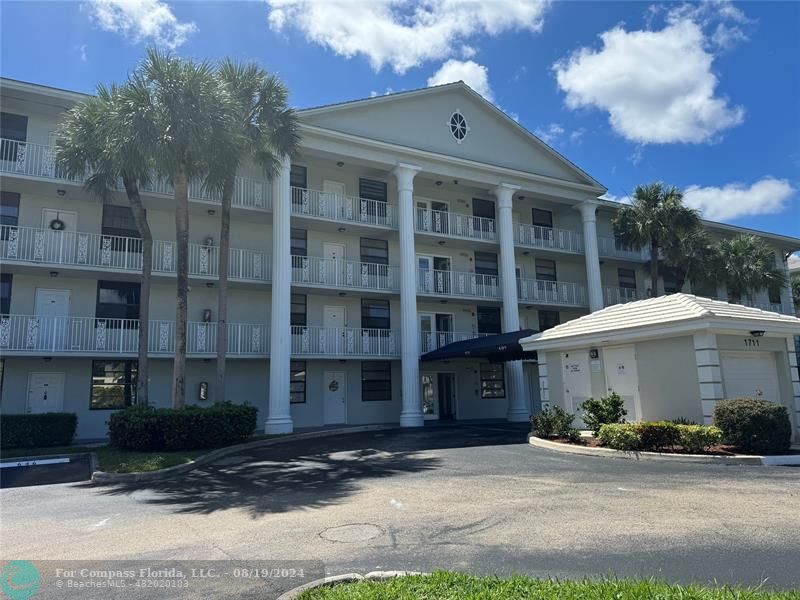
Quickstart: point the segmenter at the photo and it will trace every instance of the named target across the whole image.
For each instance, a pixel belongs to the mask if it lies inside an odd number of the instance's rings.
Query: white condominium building
[[[301,110],[301,152],[285,162],[273,182],[253,168],[241,170],[234,202],[231,239],[226,400],[258,406],[260,423],[268,433],[329,424],[398,423],[417,427],[429,419],[505,418],[522,422],[539,408],[538,372],[534,363],[467,360],[420,362],[420,355],[453,342],[524,328],[541,330],[606,306],[648,296],[647,253],[618,246],[610,223],[618,205],[601,199],[605,187],[461,83]],[[53,159],[54,133],[64,111],[84,96],[77,93],[3,79],[0,155],[2,300],[0,308],[3,413],[66,411],[78,414],[78,439],[103,438],[111,412],[135,402],[137,328],[150,327],[150,403],[162,407],[170,404],[175,308],[175,234],[173,201],[168,183],[155,181],[142,194],[155,241],[149,323],[139,324],[141,243],[123,192],[103,201],[60,172]],[[186,401],[206,406],[220,397],[215,375],[219,203],[196,182],[190,188],[190,278]],[[779,295],[762,294],[747,301],[766,310],[791,312],[791,297],[786,289]],[[758,232],[775,249],[776,262],[800,246],[798,239]],[[743,229],[708,223],[714,236],[732,236]],[[724,299],[725,289],[691,291]],[[677,291],[675,282],[661,280],[663,291]]]

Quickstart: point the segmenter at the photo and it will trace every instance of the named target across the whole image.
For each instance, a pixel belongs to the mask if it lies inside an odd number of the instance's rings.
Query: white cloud
[[[563,127],[557,123],[550,123],[546,128],[538,128],[534,130],[535,135],[545,142],[547,144],[552,146],[565,131]]]
[[[663,29],[656,31],[626,31],[621,25],[601,34],[603,47],[599,50],[583,47],[553,65],[559,87],[565,92],[567,106],[573,109],[592,107],[608,111],[611,128],[627,139],[641,144],[656,143],[701,143],[715,140],[721,132],[742,122],[745,110],[740,106],[731,106],[727,99],[716,94],[718,80],[712,69],[714,55],[707,50],[707,39],[700,25],[689,18],[671,20]]]
[[[469,59],[476,51],[467,41],[482,35],[495,36],[507,31],[529,30],[536,33],[541,29],[548,0],[496,0],[489,2],[480,2],[473,0],[423,0],[416,2],[409,0],[266,0],[270,8],[269,23],[273,30],[280,31],[291,26],[301,31],[309,41],[328,48],[340,55],[350,58],[359,55],[365,56],[376,71],[388,64],[400,74],[427,61],[447,59],[456,56]]]
[[[739,183],[733,183],[720,187],[691,185],[684,190],[684,200],[687,205],[699,210],[704,218],[712,220],[729,220],[746,216],[781,213],[797,190],[787,180],[770,177],[765,177],[750,185]]]
[[[494,97],[488,78],[488,68],[471,60],[465,61],[450,59],[443,64],[427,81],[427,86],[432,86],[461,81],[465,83],[489,101],[493,101]]]
[[[174,50],[185,42],[190,34],[198,30],[193,22],[180,22],[169,6],[160,0],[94,0],[87,5],[95,21],[103,30],[120,33],[137,41],[147,40]]]
[[[599,199],[614,202],[625,204],[631,204],[632,200],[629,195],[617,196],[608,192],[599,197]]]

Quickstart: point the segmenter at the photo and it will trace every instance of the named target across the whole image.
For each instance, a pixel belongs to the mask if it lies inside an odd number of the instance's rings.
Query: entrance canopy
[[[537,332],[531,329],[524,329],[519,331],[476,338],[468,340],[450,343],[438,349],[422,355],[420,361],[426,361],[446,360],[460,358],[487,359],[493,362],[502,362],[522,360],[537,360],[537,351],[524,351],[518,340],[531,336]]]

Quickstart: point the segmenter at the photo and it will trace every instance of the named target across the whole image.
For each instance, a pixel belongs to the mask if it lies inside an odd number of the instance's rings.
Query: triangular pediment
[[[299,111],[301,121],[306,124],[370,139],[507,168],[570,182],[601,187],[599,183],[464,84],[460,82],[446,85]],[[451,118],[457,111],[463,117],[466,133],[460,141],[452,132]]]

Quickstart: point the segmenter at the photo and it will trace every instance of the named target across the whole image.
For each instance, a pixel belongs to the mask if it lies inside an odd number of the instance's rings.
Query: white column
[[[401,347],[402,395],[402,404],[400,422],[401,427],[420,427],[424,425],[420,389],[421,385],[419,371],[420,339],[417,310],[417,269],[414,239],[415,234],[414,221],[413,180],[420,168],[414,165],[401,163],[392,171],[397,181],[398,195],[400,264]]]
[[[714,410],[717,402],[723,399],[723,391],[720,358],[716,336],[712,333],[702,333],[693,335],[693,339],[700,392],[700,397],[704,424],[708,425],[712,423]]]
[[[286,156],[282,159],[279,173],[272,182],[273,226],[272,276],[272,299],[270,327],[270,378],[267,419],[265,425],[265,433],[270,434],[290,433],[294,430],[290,409],[290,360],[291,348],[290,303],[291,270],[290,253],[290,217],[291,209],[290,186],[290,159]]]
[[[596,225],[596,211],[599,204],[588,199],[576,207],[580,210],[583,222],[584,249],[587,278],[590,311],[594,312],[603,308],[603,299]]]
[[[517,295],[516,272],[512,215],[513,193],[520,188],[510,184],[502,183],[492,190],[492,194],[497,198],[498,231],[500,244],[500,281],[503,303],[503,332],[519,331],[519,307]],[[523,422],[528,420],[530,415],[529,395],[521,361],[506,362],[508,386],[508,402],[507,421]]]

